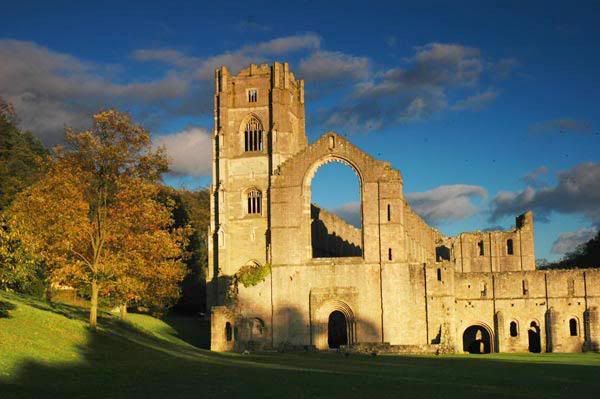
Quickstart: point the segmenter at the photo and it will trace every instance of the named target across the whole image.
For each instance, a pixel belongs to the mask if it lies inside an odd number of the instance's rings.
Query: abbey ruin
[[[304,82],[296,78],[285,62],[271,65],[251,65],[234,76],[223,66],[215,74],[212,198],[209,238],[208,305],[211,310],[211,349],[215,351],[254,349],[314,349],[343,348],[398,352],[564,352],[599,351],[600,341],[600,269],[542,271],[535,268],[533,215],[530,211],[516,218],[516,227],[511,231],[471,232],[448,237],[429,225],[411,209],[403,194],[403,175],[388,163],[371,157],[334,132],[326,133],[310,145],[305,134]],[[362,229],[355,228],[311,201],[311,180],[320,166],[338,161],[354,171],[360,181]]]

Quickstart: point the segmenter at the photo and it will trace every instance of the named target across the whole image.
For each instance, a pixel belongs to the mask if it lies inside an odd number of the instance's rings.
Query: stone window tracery
[[[257,89],[249,89],[247,93],[248,95],[248,102],[254,103],[252,102],[257,102]]]
[[[254,152],[263,150],[263,130],[262,125],[259,120],[253,117],[247,122],[244,132],[244,148],[246,152]]]
[[[258,189],[253,189],[248,192],[247,197],[247,214],[261,214],[262,210],[262,194]]]

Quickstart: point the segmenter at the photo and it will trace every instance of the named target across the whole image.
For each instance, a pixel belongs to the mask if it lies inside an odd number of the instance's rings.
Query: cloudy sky
[[[354,143],[377,158],[389,160],[404,176],[406,196],[417,212],[448,235],[467,230],[513,227],[515,215],[529,208],[535,212],[537,257],[556,259],[575,245],[590,238],[600,225],[600,43],[600,2],[494,2],[499,4],[482,6],[477,2],[370,2],[369,6],[352,2],[289,1],[275,6],[266,2],[230,1],[207,7],[191,1],[97,2],[33,2],[24,0],[3,5],[0,29],[0,95],[14,104],[23,125],[49,145],[61,142],[64,126],[85,127],[92,112],[109,105],[127,111],[151,130],[156,142],[167,146],[173,161],[169,184],[193,188],[209,184],[213,69],[223,63],[235,71],[252,62],[288,61],[296,74],[306,80],[307,130],[310,142],[329,129],[348,136]],[[313,187],[315,201],[352,219],[359,200],[354,173],[330,163],[318,171]]]

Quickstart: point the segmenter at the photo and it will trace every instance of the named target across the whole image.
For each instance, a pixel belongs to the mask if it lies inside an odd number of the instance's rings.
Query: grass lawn
[[[600,393],[600,354],[487,355],[475,356],[344,356],[334,353],[270,353],[246,355],[214,353],[195,347],[206,338],[195,337],[189,326],[199,322],[195,320],[159,320],[149,316],[132,314],[128,323],[122,323],[107,314],[102,314],[99,330],[94,334],[87,329],[84,309],[62,304],[50,306],[41,301],[0,292],[0,302],[14,305],[9,318],[0,318],[0,398],[216,398],[317,398],[321,397],[362,398],[497,397],[518,398],[598,397]]]

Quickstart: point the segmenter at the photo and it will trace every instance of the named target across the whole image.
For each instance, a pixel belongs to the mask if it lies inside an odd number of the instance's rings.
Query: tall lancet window
[[[252,117],[247,123],[244,131],[245,149],[246,152],[263,151],[263,132],[262,125],[258,119]]]
[[[262,196],[261,192],[255,189],[249,191],[247,197],[247,214],[261,214]]]

